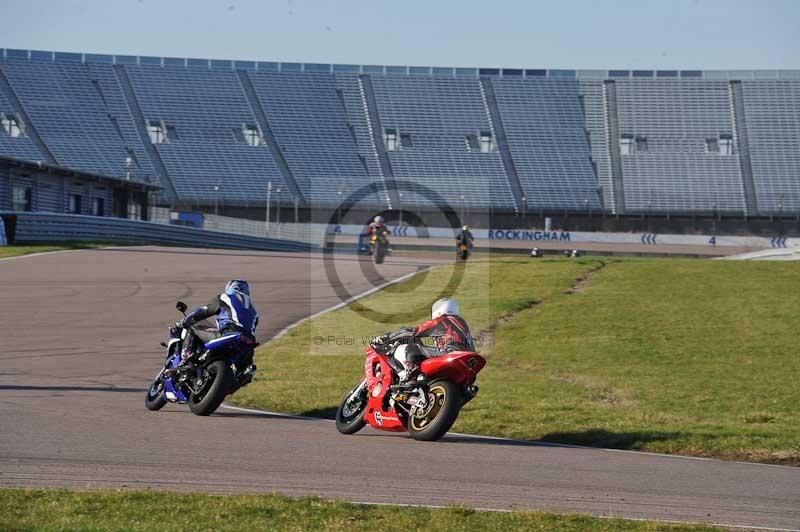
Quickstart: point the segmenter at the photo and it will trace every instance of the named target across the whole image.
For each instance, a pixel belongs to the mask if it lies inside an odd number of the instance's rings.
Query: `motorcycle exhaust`
[[[479,391],[479,386],[472,384],[474,385],[467,386],[465,390],[464,398],[462,406],[466,404],[470,401],[475,398]]]

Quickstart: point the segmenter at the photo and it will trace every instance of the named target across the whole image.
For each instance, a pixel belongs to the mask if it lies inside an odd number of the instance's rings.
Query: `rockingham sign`
[[[523,230],[504,230],[490,229],[488,232],[488,239],[493,240],[512,240],[535,241],[551,241],[568,242],[572,241],[570,232],[564,231],[545,231]]]
[[[766,237],[746,236],[691,235],[644,233],[614,233],[548,230],[490,229],[475,229],[471,231],[476,240],[503,241],[515,241],[568,243],[573,246],[583,243],[606,243],[621,244],[730,246],[761,248],[785,248],[800,245],[800,239],[780,236]],[[414,226],[390,226],[394,238],[454,238],[455,234],[453,229],[437,227],[427,228],[424,234],[420,234]],[[364,233],[365,227],[356,225],[341,225],[327,228],[331,233],[356,236]],[[321,225],[316,230],[325,231],[326,227]]]

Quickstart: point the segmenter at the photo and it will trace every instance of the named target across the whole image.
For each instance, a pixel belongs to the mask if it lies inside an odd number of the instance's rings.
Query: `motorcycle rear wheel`
[[[163,380],[163,369],[150,386],[146,394],[145,401],[145,405],[148,410],[157,411],[161,409],[167,402],[164,383]]]
[[[229,364],[222,360],[218,360],[210,364],[206,369],[210,376],[213,380],[210,385],[204,386],[205,392],[199,396],[193,393],[189,396],[189,408],[193,414],[201,416],[207,416],[214,412],[221,404],[231,388],[233,383],[233,373]]]
[[[354,411],[350,410],[347,405],[348,401],[355,390],[361,384],[359,383],[344,396],[336,413],[335,421],[337,430],[343,434],[353,434],[361,430],[366,424],[364,417],[368,401],[367,392],[366,388],[362,389],[360,396],[360,402]]]
[[[449,430],[456,420],[463,402],[462,393],[459,387],[451,381],[440,380],[432,382],[428,387],[427,406],[420,414],[409,416],[407,427],[410,435],[416,440],[425,441],[435,441],[441,439]]]

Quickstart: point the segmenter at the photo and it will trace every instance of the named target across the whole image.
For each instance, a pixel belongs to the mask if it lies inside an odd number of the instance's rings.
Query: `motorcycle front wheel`
[[[145,399],[145,405],[148,410],[157,411],[161,409],[167,402],[163,377],[163,368],[148,389]]]
[[[207,416],[214,412],[221,404],[231,388],[233,383],[233,373],[229,364],[222,360],[218,360],[208,365],[204,370],[204,381],[200,386],[200,390],[196,392],[191,393],[189,399],[189,407],[192,413],[201,416]]]
[[[463,402],[461,390],[457,385],[450,381],[440,380],[431,383],[428,387],[426,407],[416,411],[414,415],[409,416],[407,429],[414,439],[422,441],[436,441],[443,437],[455,422]]]
[[[374,260],[375,264],[383,264],[386,252],[386,248],[383,245],[377,244],[374,251]]]
[[[337,430],[343,434],[354,434],[363,428],[366,423],[364,419],[368,400],[366,387],[365,386],[357,396],[353,398],[353,392],[362,384],[359,383],[345,395],[336,413],[335,421]]]

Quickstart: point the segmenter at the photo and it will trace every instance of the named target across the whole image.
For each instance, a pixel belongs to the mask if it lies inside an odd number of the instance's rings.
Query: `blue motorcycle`
[[[185,343],[191,341],[192,331],[183,327],[179,322],[169,328],[169,340],[160,344],[166,349],[165,364],[149,388],[145,400],[145,406],[152,411],[160,410],[167,402],[178,403],[187,403],[192,413],[202,416],[211,415],[220,405],[226,396],[234,393],[251,382],[256,369],[252,363],[254,350],[258,344],[248,336],[238,332],[223,335],[204,344],[204,349],[193,357],[191,361],[181,366],[181,354]],[[187,307],[185,303],[179,301],[175,307],[185,315]]]

